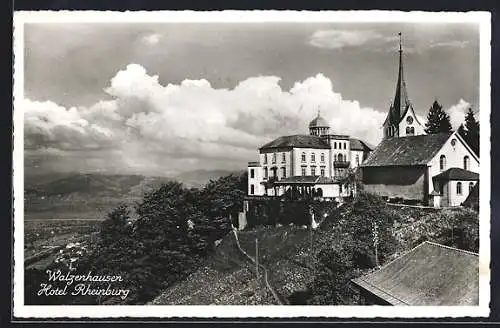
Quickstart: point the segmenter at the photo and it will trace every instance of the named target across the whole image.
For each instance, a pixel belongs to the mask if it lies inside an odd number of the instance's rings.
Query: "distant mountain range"
[[[216,170],[196,170],[192,171],[183,172],[174,179],[183,183],[189,187],[200,187],[212,180],[218,179],[219,177],[226,176],[232,174],[241,174],[245,171],[238,171]]]
[[[234,172],[223,170],[197,170],[183,173],[175,177],[151,177],[139,175],[113,175],[89,173],[52,173],[26,176],[24,189],[25,193],[25,217],[33,219],[66,218],[99,218],[120,204],[127,204],[131,205],[140,200],[145,193],[154,190],[162,184],[174,180],[181,182],[188,187],[201,187],[209,181],[233,173],[237,174],[243,172]]]
[[[140,175],[127,175],[119,174],[113,175],[94,173],[50,173],[25,177],[25,193],[29,194],[34,193],[47,196],[60,195],[66,195],[76,193],[94,195],[98,194],[103,195],[131,194],[138,195],[143,191],[152,189],[168,181],[180,181],[188,187],[201,187],[211,180],[231,174],[238,174],[243,172],[233,172],[225,170],[195,170],[181,173],[177,176],[171,177],[152,177]]]

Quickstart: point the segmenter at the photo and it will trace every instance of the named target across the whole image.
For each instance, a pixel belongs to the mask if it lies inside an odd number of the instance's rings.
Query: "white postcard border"
[[[14,130],[13,169],[14,205],[14,280],[13,315],[17,318],[113,318],[134,317],[179,318],[184,317],[207,318],[237,318],[252,317],[285,318],[311,317],[364,318],[384,317],[389,318],[450,317],[489,317],[490,287],[490,119],[491,106],[490,102],[491,38],[491,16],[489,12],[467,12],[459,13],[437,12],[359,11],[220,11],[216,12],[170,11],[113,12],[108,11],[27,11],[14,13],[14,109],[13,122]],[[480,113],[481,135],[480,140],[482,164],[481,169],[480,200],[480,236],[479,259],[480,263],[479,306],[473,306],[323,306],[171,306],[153,305],[67,306],[24,305],[24,176],[24,135],[23,112],[19,109],[24,93],[24,24],[29,23],[115,23],[119,22],[136,23],[145,22],[150,23],[209,22],[246,23],[272,22],[321,23],[375,22],[386,23],[394,22],[405,23],[477,23],[480,27]]]

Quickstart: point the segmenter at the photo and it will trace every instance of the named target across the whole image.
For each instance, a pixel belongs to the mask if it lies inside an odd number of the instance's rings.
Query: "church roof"
[[[283,136],[276,139],[260,147],[260,151],[261,150],[276,148],[307,148],[328,149],[330,148],[329,144],[319,136],[309,135],[292,135],[290,136]]]
[[[463,168],[451,168],[433,177],[433,179],[440,180],[461,180],[470,181],[468,180],[474,181],[479,180],[479,174],[477,173],[462,169]]]
[[[309,125],[309,128],[321,127],[322,128],[329,128],[329,125],[327,121],[321,116],[319,112],[318,113],[317,117],[312,120]]]
[[[403,255],[374,272],[352,280],[353,284],[366,291],[393,305],[477,305],[479,296],[479,263],[478,254],[426,241]]]
[[[353,150],[366,151],[370,151],[374,149],[374,147],[363,141],[355,138],[350,138],[350,149]]]
[[[414,136],[398,137],[383,140],[375,149],[361,166],[364,167],[391,166],[402,166],[427,165],[434,156],[443,146],[451,134],[443,133],[439,134],[422,135]]]

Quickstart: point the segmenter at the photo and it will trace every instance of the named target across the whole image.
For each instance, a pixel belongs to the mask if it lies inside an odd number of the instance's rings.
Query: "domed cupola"
[[[320,111],[318,111],[318,113],[317,117],[312,120],[309,125],[309,129],[310,135],[322,136],[328,134],[330,128],[327,121],[320,115]]]

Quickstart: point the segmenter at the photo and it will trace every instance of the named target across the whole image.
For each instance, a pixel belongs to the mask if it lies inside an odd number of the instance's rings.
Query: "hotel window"
[[[360,163],[360,160],[359,155],[356,155],[356,163],[358,167]]]
[[[250,194],[254,194],[254,186],[255,185],[251,184],[250,189],[251,187]]]
[[[325,167],[321,167],[320,169],[320,173],[323,178],[325,175]]]
[[[441,155],[440,158],[440,169],[441,171],[445,170],[446,164],[446,159],[445,155]]]
[[[306,155],[304,151],[301,156],[301,158],[302,162],[306,162]]]
[[[456,189],[456,191],[457,195],[461,195],[462,193],[462,184],[461,182],[457,182]]]
[[[343,162],[344,161],[343,156],[342,154],[338,154],[337,160],[339,161],[337,162]]]
[[[267,164],[267,154],[264,154],[264,164]]]
[[[282,174],[282,178],[286,178],[286,168],[284,167],[281,168]]]
[[[268,177],[268,168],[266,168],[268,167],[264,168],[264,178],[267,179]]]
[[[324,153],[321,153],[321,162],[324,162],[325,160],[325,158]]]
[[[314,176],[316,175],[316,167],[312,166],[311,169],[311,175]]]
[[[334,142],[334,149],[337,149],[337,142]]]
[[[272,159],[272,163],[276,163],[276,153],[273,153]]]
[[[347,143],[344,143],[344,149],[347,149]]]
[[[254,178],[254,169],[251,169],[250,172],[250,178]]]
[[[311,156],[311,162],[315,162],[315,153],[312,153]]]
[[[464,171],[465,170],[469,170],[470,162],[470,160],[468,156],[465,156],[463,160]]]
[[[306,176],[306,168],[307,167],[303,166],[301,168],[301,174],[302,176]]]
[[[282,153],[282,161],[283,163],[286,162],[286,154],[284,153]]]
[[[469,184],[469,194],[471,192],[474,186],[474,184],[475,183],[471,182]]]

